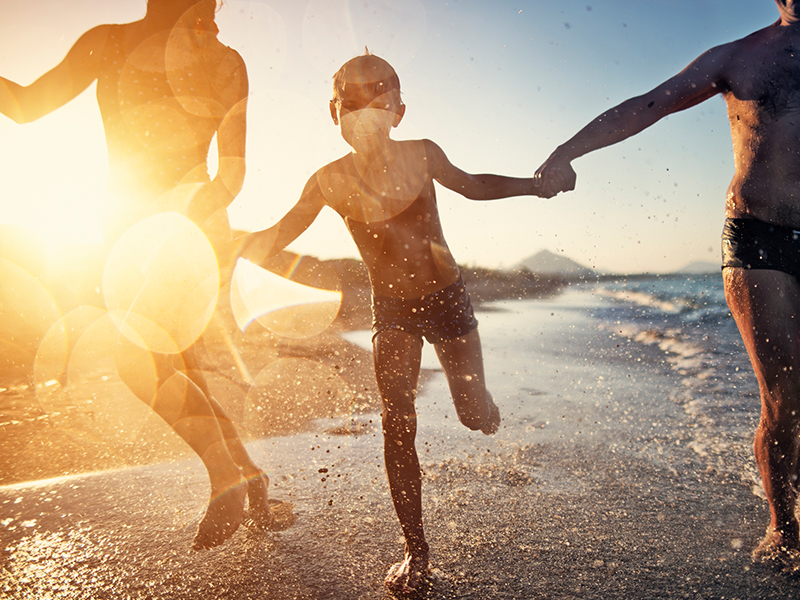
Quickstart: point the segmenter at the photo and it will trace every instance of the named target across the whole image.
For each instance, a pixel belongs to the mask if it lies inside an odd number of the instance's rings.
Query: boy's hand
[[[535,187],[537,194],[545,198],[550,198],[561,192],[572,191],[575,187],[577,176],[571,165],[569,160],[560,158],[555,152],[539,167],[534,177],[538,184]]]

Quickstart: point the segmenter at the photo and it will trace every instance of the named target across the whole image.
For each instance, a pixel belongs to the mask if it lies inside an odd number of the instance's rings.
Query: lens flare
[[[151,412],[147,404],[137,398],[132,389],[144,397],[155,395],[155,367],[151,354],[123,338],[111,316],[97,308],[82,307],[72,311],[52,327],[43,340],[36,357],[35,370],[37,396],[40,404],[55,425],[67,431],[88,435],[102,441],[112,447],[122,447],[138,438]],[[118,364],[136,375],[134,380],[123,381],[118,370]]]
[[[339,291],[324,290],[308,286],[283,278],[244,259],[239,259],[235,268],[231,284],[231,305],[234,317],[239,327],[243,331],[255,320],[270,331],[278,335],[291,338],[305,338],[317,335],[329,327],[337,316],[341,305],[342,295]]]
[[[109,254],[103,276],[103,288],[106,305],[113,320],[120,332],[132,342],[150,351],[166,354],[177,353],[187,348],[200,336],[212,316],[217,300],[219,281],[218,265],[211,245],[200,229],[188,219],[177,213],[170,212],[154,215],[135,224],[117,242]]]
[[[68,362],[73,349],[83,333],[94,323],[106,315],[106,311],[96,307],[88,306],[80,306],[65,315],[52,325],[43,338],[38,348],[34,364],[34,380],[37,389],[44,389],[55,383],[64,383],[67,376]]]
[[[35,277],[11,261],[0,258],[0,365],[7,374],[18,371],[24,376],[33,363],[39,343],[53,323],[61,317],[58,307],[49,293]]]
[[[205,96],[198,93],[196,77],[192,77],[192,71],[204,71],[204,55],[198,52],[198,47],[207,43],[212,36],[210,32],[199,30],[185,19],[181,19],[171,31],[167,40],[164,61],[169,85],[176,99],[187,113],[204,118],[221,119],[226,112],[222,103],[209,96],[214,89],[209,85]],[[237,71],[228,71],[223,75],[232,79],[240,75]],[[191,14],[183,15],[190,19]]]

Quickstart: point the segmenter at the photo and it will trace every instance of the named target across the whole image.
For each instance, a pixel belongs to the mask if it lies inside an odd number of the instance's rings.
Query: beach
[[[749,557],[768,523],[768,508],[758,489],[750,446],[758,414],[758,396],[742,350],[723,314],[698,292],[681,293],[706,300],[685,307],[654,292],[656,283],[579,284],[546,298],[485,302],[477,307],[489,386],[504,417],[499,433],[491,437],[468,431],[457,422],[444,379],[427,346],[418,400],[419,424],[417,446],[423,469],[423,511],[434,572],[419,597],[448,599],[543,598],[709,598],[788,598],[800,595],[800,581],[768,565],[754,565]],[[300,423],[279,423],[270,430],[249,425],[248,450],[271,477],[271,497],[281,501],[281,531],[257,532],[244,527],[219,548],[197,554],[189,548],[209,496],[203,465],[178,447],[168,459],[135,462],[123,451],[143,442],[123,437],[114,450],[97,449],[98,456],[117,455],[119,463],[107,470],[34,481],[8,481],[0,490],[0,594],[10,598],[333,599],[391,598],[382,583],[388,567],[402,557],[403,545],[383,471],[380,420],[367,347],[369,332],[356,328],[286,345],[242,343],[242,356],[255,378],[277,357],[311,361],[338,375],[352,394],[319,392],[315,396],[338,399],[310,410]],[[229,388],[230,409],[245,422],[252,396]],[[50,424],[49,436],[88,437]],[[689,284],[708,290],[709,283],[695,279]]]

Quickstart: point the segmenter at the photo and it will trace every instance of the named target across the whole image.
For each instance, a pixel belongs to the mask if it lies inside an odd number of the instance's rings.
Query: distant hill
[[[569,279],[578,279],[595,278],[597,275],[594,270],[579,263],[565,256],[559,255],[546,250],[542,250],[525,259],[516,265],[516,268],[520,269],[524,268],[534,273],[542,275],[557,275]]]
[[[694,261],[674,272],[681,274],[701,274],[718,273],[721,267],[719,262],[701,261]]]

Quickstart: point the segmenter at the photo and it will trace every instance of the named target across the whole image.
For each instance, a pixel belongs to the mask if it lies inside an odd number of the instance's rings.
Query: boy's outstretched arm
[[[491,200],[516,196],[533,195],[540,195],[537,185],[537,181],[532,178],[520,178],[491,174],[469,174],[453,165],[439,146],[430,140],[424,140],[429,172],[433,178],[445,187],[462,195],[470,200]]]
[[[320,189],[316,173],[307,183],[299,200],[276,224],[267,229],[245,235],[239,238],[240,256],[249,259],[252,263],[258,264],[278,253],[303,233],[312,223],[325,205],[325,199]]]

